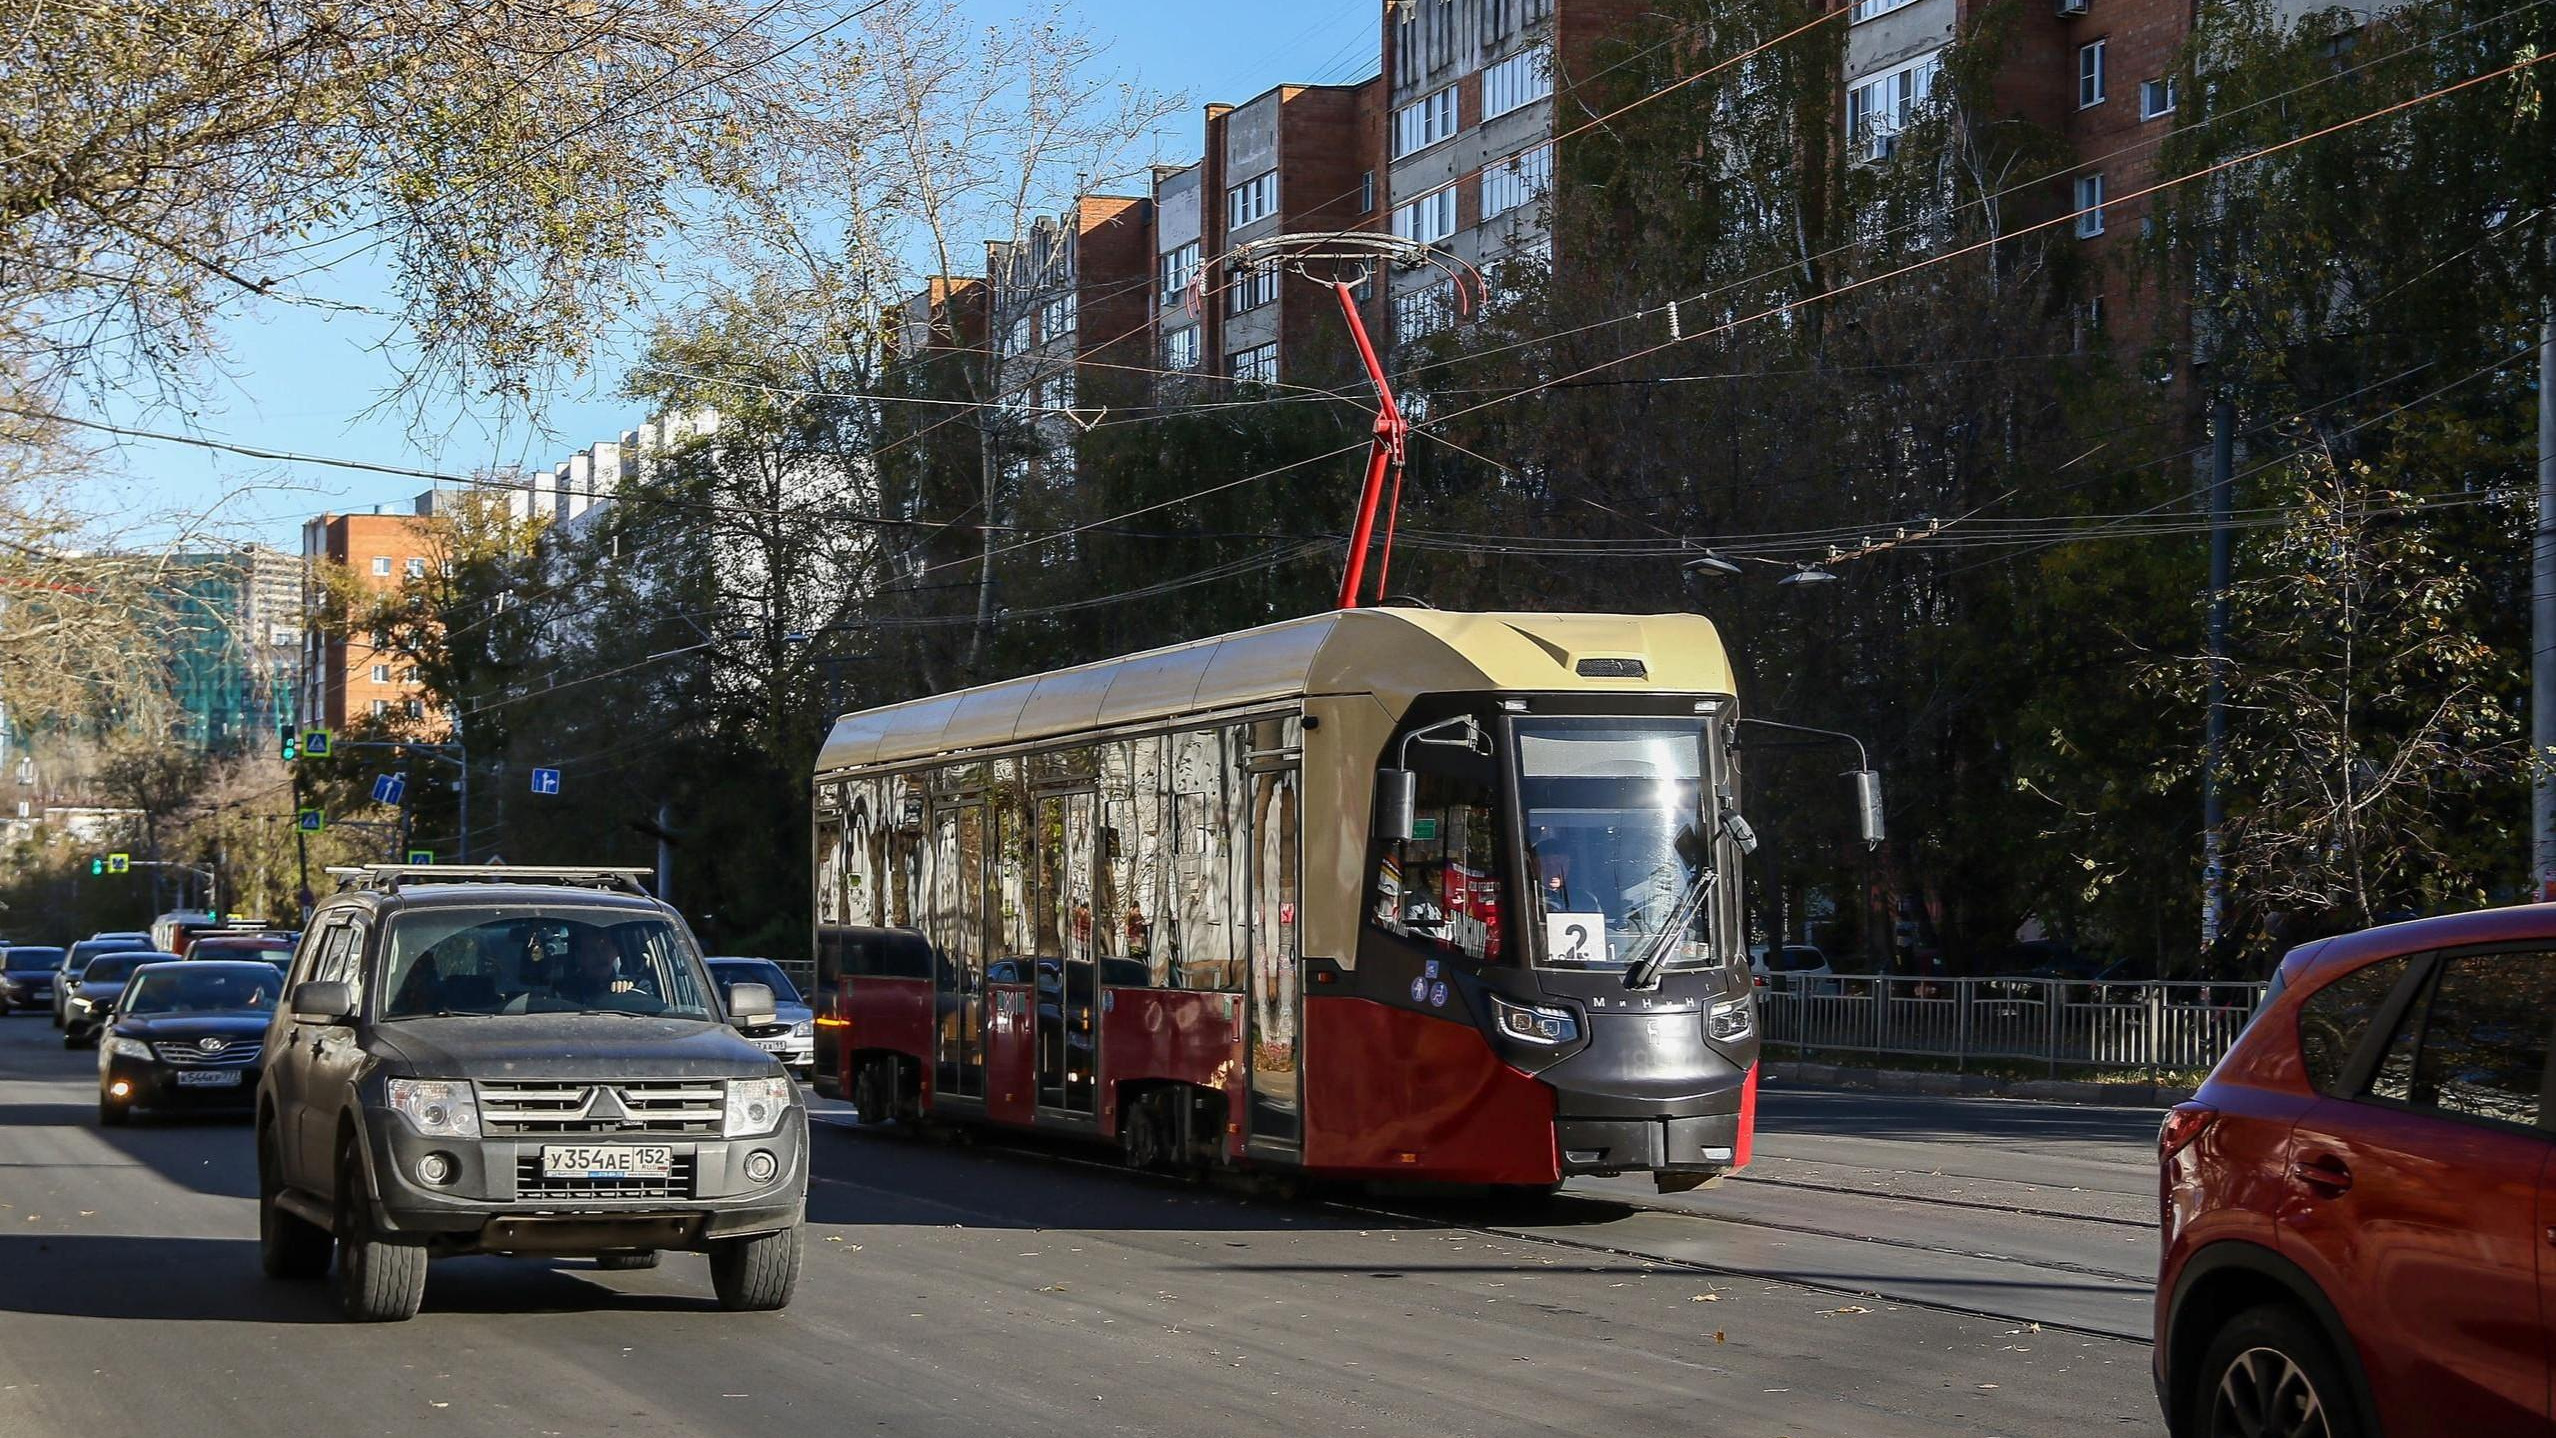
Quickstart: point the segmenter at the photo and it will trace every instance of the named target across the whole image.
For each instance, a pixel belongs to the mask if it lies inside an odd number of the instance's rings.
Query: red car
[[[2548,1098],[2551,1019],[2556,1019],[2556,904],[2424,919],[2321,941],[2290,953],[2255,1019],[2194,1098],[2171,1111],[2160,1134],[2163,1256],[2157,1294],[2154,1375],[2175,1438],[2418,1438],[2513,1438],[2551,1433],[2550,1315],[2556,1312],[2556,1137]]]

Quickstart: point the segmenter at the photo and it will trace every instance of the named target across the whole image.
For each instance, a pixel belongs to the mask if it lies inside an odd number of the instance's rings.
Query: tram
[[[1574,1174],[1651,1173],[1665,1191],[1699,1186],[1750,1161],[1759,1042],[1741,922],[1740,856],[1753,842],[1736,804],[1734,677],[1715,628],[1704,617],[1349,609],[843,717],[813,770],[815,930],[823,1070],[867,1122],[926,1120],[1052,1131],[1116,1144],[1134,1167],[1238,1166],[1334,1177],[1549,1187]]]

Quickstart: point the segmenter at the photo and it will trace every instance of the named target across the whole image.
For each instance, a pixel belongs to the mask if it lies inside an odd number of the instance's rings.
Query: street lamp
[[[1836,582],[1840,576],[1815,564],[1802,564],[1797,566],[1794,572],[1779,580],[1778,584],[1784,586],[1810,586]]]
[[[1720,556],[1711,550],[1705,550],[1697,557],[1684,561],[1683,568],[1690,574],[1712,577],[1735,577],[1743,572],[1737,564]]]

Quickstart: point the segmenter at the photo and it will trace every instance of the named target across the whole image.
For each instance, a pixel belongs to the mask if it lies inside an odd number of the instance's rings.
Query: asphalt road
[[[934,1435],[1587,1435],[2066,1435],[2158,1432],[2139,1332],[2153,1244],[2146,1155],[2155,1116],[2137,1111],[1799,1093],[1770,1095],[1752,1176],[1716,1192],[1661,1199],[1627,1180],[1580,1184],[1556,1204],[1528,1211],[1426,1193],[1283,1200],[1161,1182],[995,1144],[939,1145],[819,1128],[809,1267],[793,1308],[779,1315],[722,1315],[710,1302],[704,1261],[676,1254],[657,1272],[604,1274],[583,1263],[471,1258],[437,1264],[418,1320],[384,1328],[339,1324],[321,1288],[270,1284],[257,1273],[251,1151],[244,1125],[203,1122],[97,1129],[91,1056],[64,1052],[39,1016],[0,1021],[0,1433],[12,1438],[274,1435],[763,1435],[812,1431]]]

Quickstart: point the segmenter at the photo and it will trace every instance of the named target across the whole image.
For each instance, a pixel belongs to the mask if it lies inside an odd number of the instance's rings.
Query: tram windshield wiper
[[[1652,938],[1643,952],[1625,971],[1622,985],[1629,990],[1650,990],[1659,987],[1661,973],[1692,921],[1695,912],[1713,889],[1718,872],[1708,868],[1697,871],[1681,891],[1672,907],[1668,922]]]

